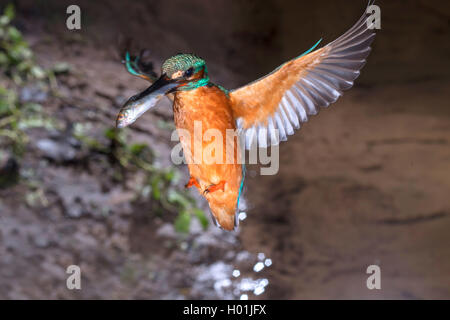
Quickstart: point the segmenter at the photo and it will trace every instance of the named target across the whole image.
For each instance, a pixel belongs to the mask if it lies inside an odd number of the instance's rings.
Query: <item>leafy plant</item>
[[[11,4],[5,7],[4,13],[0,15],[0,71],[1,75],[0,90],[0,149],[6,154],[13,156],[15,162],[23,155],[27,143],[29,139],[26,130],[37,127],[54,128],[56,124],[53,120],[45,115],[40,104],[32,102],[27,102],[19,100],[19,94],[30,81],[33,81],[33,86],[45,94],[48,88],[49,75],[54,73],[51,71],[45,71],[35,63],[33,54],[27,43],[18,29],[14,27],[11,23],[14,18],[14,8]]]
[[[176,170],[172,168],[166,169],[160,168],[154,165],[154,156],[153,152],[147,144],[141,143],[132,144],[127,141],[126,130],[119,130],[115,128],[108,128],[104,134],[107,142],[102,142],[87,135],[82,124],[76,124],[74,134],[76,138],[83,142],[84,145],[94,151],[109,155],[120,168],[124,171],[142,170],[145,174],[145,184],[142,188],[141,196],[146,197],[151,197],[160,207],[160,212],[168,211],[179,213],[174,222],[174,226],[177,232],[184,233],[189,232],[192,217],[199,219],[200,223],[205,230],[208,225],[208,220],[202,210],[196,207],[196,202],[184,189],[180,189],[178,185],[178,175]]]
[[[0,146],[4,147],[8,149],[12,149],[12,152],[17,155],[21,155],[24,151],[24,147],[28,139],[25,133],[19,129],[19,119],[21,113],[17,96],[14,91],[7,90],[6,88],[0,86]]]
[[[20,31],[10,23],[14,19],[15,13],[12,3],[6,6],[6,7],[2,16],[0,16],[0,67],[6,71],[4,72],[18,84],[20,84],[27,80],[34,79],[44,79],[46,76],[46,72],[35,63],[33,54],[27,43],[24,39]]]

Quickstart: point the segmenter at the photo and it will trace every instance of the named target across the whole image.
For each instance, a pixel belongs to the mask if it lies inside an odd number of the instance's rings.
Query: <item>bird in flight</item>
[[[121,109],[116,120],[116,127],[122,128],[131,124],[145,112],[154,106],[164,95],[169,95],[173,101],[174,120],[188,165],[190,177],[186,187],[195,186],[209,203],[214,222],[224,230],[234,230],[238,224],[237,209],[242,191],[245,172],[245,165],[238,159],[241,155],[241,148],[250,149],[254,143],[263,148],[278,144],[294,133],[310,116],[318,113],[320,107],[326,107],[337,100],[346,90],[352,87],[371,50],[370,46],[375,36],[375,32],[368,21],[369,15],[366,10],[361,18],[346,32],[336,40],[318,49],[319,41],[310,49],[301,55],[286,62],[267,75],[242,87],[229,91],[220,86],[210,82],[205,61],[194,54],[178,54],[168,59],[163,63],[160,77],[156,78],[155,74],[141,67],[139,57],[135,58],[126,54],[125,64],[129,72],[152,83],[150,87],[130,98]],[[210,146],[213,140],[205,141],[203,134],[210,129],[218,130],[225,138],[227,130],[237,131],[244,139],[224,139],[221,143],[226,153],[218,156],[222,160],[211,163],[204,161],[195,161],[193,146],[198,145],[204,150]],[[196,123],[201,123],[200,137],[195,135]],[[231,153],[231,160],[225,159]]]

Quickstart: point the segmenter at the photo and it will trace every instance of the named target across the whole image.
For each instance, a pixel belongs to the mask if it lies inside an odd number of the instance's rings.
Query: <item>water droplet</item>
[[[265,290],[263,286],[258,286],[254,289],[253,293],[256,295],[259,295],[263,293]]]
[[[224,279],[222,280],[216,281],[214,284],[214,289],[218,292],[219,292],[223,289],[222,288],[228,287],[232,284],[230,279]]]
[[[254,290],[254,287],[255,285],[253,280],[248,278],[245,278],[240,282],[239,287],[241,291],[249,291]]]
[[[256,263],[253,269],[256,272],[260,272],[264,267],[264,263],[260,262]]]
[[[269,283],[268,279],[264,279],[266,278],[262,279],[261,280],[259,284],[263,286],[264,287],[268,285]]]

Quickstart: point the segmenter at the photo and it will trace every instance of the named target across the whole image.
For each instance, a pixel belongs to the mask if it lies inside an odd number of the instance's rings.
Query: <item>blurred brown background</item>
[[[372,52],[354,87],[327,110],[323,111],[280,147],[280,172],[274,176],[258,176],[259,169],[250,167],[246,187],[247,219],[242,222],[239,233],[228,234],[210,227],[205,231],[191,230],[188,236],[173,232],[171,216],[154,215],[151,199],[140,199],[137,205],[129,194],[135,177],[117,189],[115,180],[101,181],[109,165],[95,167],[89,155],[67,161],[55,160],[38,147],[41,139],[60,140],[73,122],[91,123],[98,128],[110,127],[122,100],[145,87],[146,83],[127,74],[117,54],[119,39],[132,37],[135,47],[149,48],[157,73],[164,59],[178,52],[194,52],[206,60],[211,80],[232,89],[266,74],[285,61],[305,51],[321,38],[325,44],[335,39],[355,23],[366,6],[366,1],[198,1],[47,1],[15,0],[17,16],[13,23],[23,34],[35,53],[37,62],[45,68],[62,61],[71,65],[71,73],[58,78],[59,96],[50,95],[41,103],[45,111],[66,124],[57,134],[40,129],[31,139],[20,168],[35,168],[49,202],[46,206],[32,208],[21,199],[22,183],[0,190],[0,298],[237,298],[246,293],[250,299],[375,299],[388,298],[413,299],[450,298],[450,198],[450,95],[449,1],[378,1],[381,11],[381,28],[372,46]],[[170,124],[170,108],[166,100],[156,113],[149,112],[129,133],[132,141],[144,141],[154,148],[163,166],[170,166],[170,130],[157,124],[161,119]],[[65,288],[65,267],[70,264],[80,264],[83,274],[83,290],[74,292]],[[65,26],[66,8],[70,4],[80,5],[82,13],[82,30],[70,32]],[[367,290],[365,269],[372,264],[381,265],[382,290]],[[262,279],[269,281],[262,295],[245,290],[245,279]],[[272,265],[259,272],[253,272],[252,267],[258,260],[257,252],[272,259]],[[97,215],[96,210],[107,202],[112,208],[108,216]],[[71,216],[68,212],[81,203],[80,215]],[[233,269],[240,269],[241,275],[235,278],[230,275]],[[181,168],[181,186],[186,176],[186,168]],[[10,2],[1,0],[0,8]]]

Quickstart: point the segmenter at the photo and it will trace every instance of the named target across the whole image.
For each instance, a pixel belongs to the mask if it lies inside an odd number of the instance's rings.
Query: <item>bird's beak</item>
[[[175,91],[177,87],[182,86],[184,83],[170,79],[164,73],[161,77],[145,90],[129,99],[120,110],[116,121],[116,125],[119,129],[125,127],[131,124],[144,113],[151,108],[155,106],[158,101],[166,94]]]
[[[166,94],[172,92],[177,87],[181,85],[183,85],[182,81],[174,80],[169,78],[166,74],[162,74],[152,85],[141,93],[138,95],[147,96],[145,95],[162,94]]]

